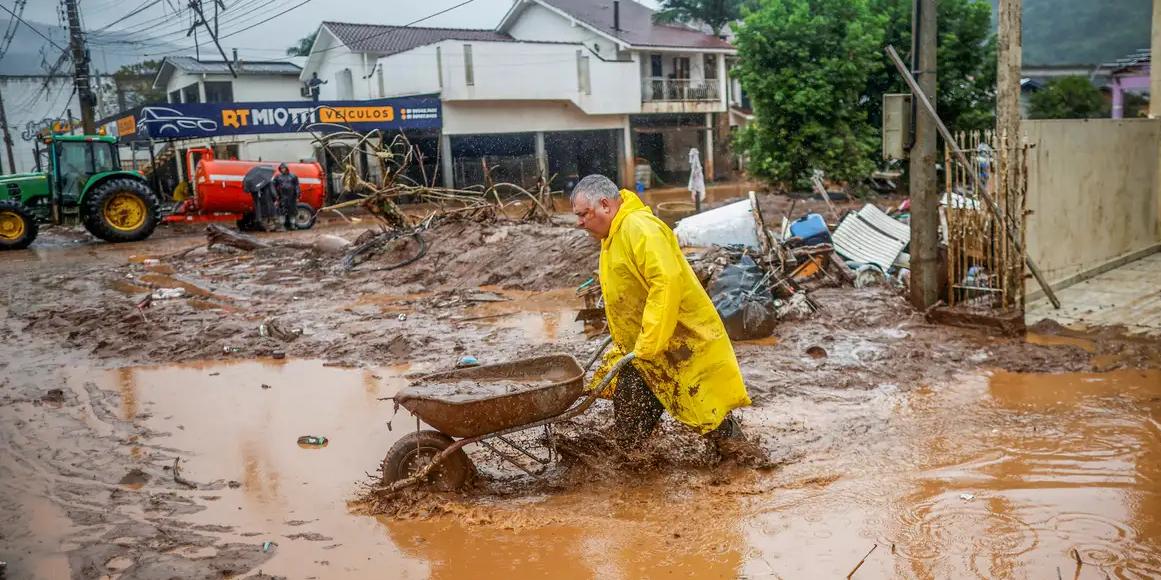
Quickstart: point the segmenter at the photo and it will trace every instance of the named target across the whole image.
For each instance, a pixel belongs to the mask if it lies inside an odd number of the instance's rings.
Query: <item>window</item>
[[[194,83],[181,89],[182,97],[182,102],[187,103],[196,103],[200,102],[200,99],[198,83]]]
[[[168,99],[170,103],[181,103],[181,94],[180,90],[174,90],[168,94]]]
[[[91,142],[92,151],[93,165],[92,169],[95,173],[118,170],[117,156],[114,144],[101,142]]]
[[[340,71],[336,73],[337,97],[340,100],[350,100],[354,99],[354,89],[352,71],[348,68]]]
[[[690,61],[689,57],[674,57],[673,62],[674,78],[679,79],[690,79]]]
[[[228,81],[205,81],[204,86],[205,94],[207,103],[232,103],[234,99],[232,91],[232,82]]]
[[[704,54],[704,78],[708,80],[716,80],[718,77],[718,72],[717,55],[713,54]]]
[[[57,157],[56,162],[58,178],[58,186],[64,197],[74,199],[79,196],[83,185],[92,171],[92,152],[87,142],[60,142],[57,147]]]
[[[588,55],[583,55],[581,50],[576,51],[577,61],[578,89],[581,94],[591,95],[590,63]]]
[[[467,86],[474,86],[474,75],[472,57],[472,48],[470,44],[464,44],[464,51],[465,73],[465,81]]]
[[[663,78],[663,59],[661,54],[652,54],[650,57],[650,63],[651,77],[656,78]]]

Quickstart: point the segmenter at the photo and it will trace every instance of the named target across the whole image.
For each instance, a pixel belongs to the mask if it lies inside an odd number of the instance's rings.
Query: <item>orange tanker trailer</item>
[[[199,148],[187,151],[187,168],[193,168],[187,174],[193,174],[191,195],[177,207],[174,213],[164,219],[171,222],[235,221],[240,229],[253,229],[255,225],[253,221],[253,196],[244,189],[243,182],[246,175],[256,168],[267,168],[276,171],[280,161],[247,161],[214,159],[212,150]],[[290,172],[298,177],[301,191],[296,222],[299,229],[307,229],[314,225],[317,212],[325,202],[325,175],[319,163],[286,162]]]

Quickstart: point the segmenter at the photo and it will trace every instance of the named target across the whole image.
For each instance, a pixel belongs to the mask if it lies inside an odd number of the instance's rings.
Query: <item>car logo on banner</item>
[[[218,123],[210,119],[186,115],[174,108],[146,106],[142,110],[137,125],[138,132],[158,138],[184,136],[195,131],[199,131],[207,135],[213,135],[218,128]]]

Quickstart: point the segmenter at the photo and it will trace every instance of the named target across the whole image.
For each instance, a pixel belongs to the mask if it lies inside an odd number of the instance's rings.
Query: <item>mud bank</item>
[[[503,465],[485,449],[468,450],[484,477],[466,494],[411,494],[408,504],[361,501],[387,449],[416,423],[404,411],[393,418],[389,397],[419,374],[450,368],[464,354],[490,363],[558,351],[584,356],[597,346],[573,318],[580,306],[573,289],[595,269],[596,245],[574,230],[535,224],[447,224],[431,234],[428,256],[398,271],[334,273],[332,256],[286,247],[255,255],[228,250],[177,252],[200,242],[195,238],[168,238],[160,251],[93,249],[79,257],[70,249],[1,257],[0,331],[0,560],[10,561],[10,577],[220,578],[224,576],[301,578],[422,577],[844,577],[871,550],[855,578],[946,577],[1071,576],[1080,553],[1083,578],[1161,576],[1160,506],[1161,375],[1159,343],[1106,331],[1081,336],[1059,327],[1038,326],[1026,340],[929,324],[890,289],[822,289],[811,294],[824,308],[808,320],[782,323],[773,338],[734,345],[755,405],[741,414],[745,430],[762,446],[773,469],[754,470],[723,462],[710,445],[667,420],[642,449],[625,452],[608,443],[609,407],[603,402],[552,436],[565,459],[537,481]],[[153,289],[182,287],[188,296],[136,307]],[[307,241],[329,232],[354,240],[358,227],[272,237]],[[295,443],[302,434],[327,436],[327,447],[306,450]],[[381,259],[388,264],[411,249],[403,245]]]

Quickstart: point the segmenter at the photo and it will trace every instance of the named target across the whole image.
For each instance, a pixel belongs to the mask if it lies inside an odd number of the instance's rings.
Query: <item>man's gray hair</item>
[[[609,199],[615,201],[621,199],[620,190],[616,184],[611,180],[603,175],[597,174],[591,174],[580,180],[573,189],[569,200],[574,200],[581,196],[586,199],[591,203],[596,203],[603,198]]]

